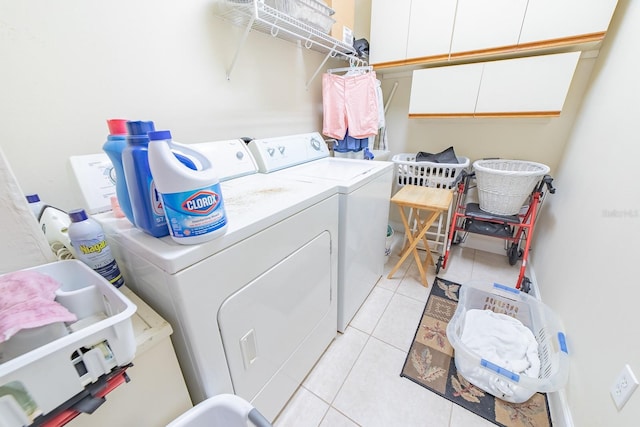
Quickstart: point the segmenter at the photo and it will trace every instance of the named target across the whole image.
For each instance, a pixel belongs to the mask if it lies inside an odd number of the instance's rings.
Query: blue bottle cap
[[[29,194],[31,195],[26,195],[26,200],[27,198],[28,203],[36,203],[40,201],[38,194]]]
[[[126,125],[127,129],[129,135],[142,135],[146,136],[150,132],[155,131],[154,123],[151,121],[127,121]]]
[[[70,220],[75,223],[78,222],[84,221],[84,220],[88,219],[88,217],[84,209],[75,209],[77,210],[73,210],[68,213]]]
[[[161,130],[159,131],[152,131],[148,133],[148,135],[149,139],[153,141],[156,140],[170,140],[172,139],[171,132],[168,130]]]

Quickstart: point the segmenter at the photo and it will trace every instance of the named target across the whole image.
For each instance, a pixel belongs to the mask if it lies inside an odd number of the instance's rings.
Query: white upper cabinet
[[[618,0],[529,0],[525,18],[519,42],[520,44],[537,42],[606,32]]]
[[[513,113],[535,115],[539,113],[551,116],[560,114],[567,94],[580,56],[580,52],[571,52],[558,54],[545,55],[490,62],[485,63],[475,111],[477,117],[487,113]]]
[[[411,7],[412,0],[373,0],[371,9],[370,64],[382,63],[406,59],[407,44],[408,38]]]
[[[464,115],[472,116],[474,112],[484,64],[479,63],[454,66],[447,66],[416,70],[413,73],[409,111],[409,115],[443,116],[447,115],[451,116]]]
[[[458,0],[454,31],[451,46],[451,53],[475,51],[507,46],[517,46],[520,32],[527,7],[527,0]]]
[[[580,51],[478,63],[437,67],[413,71],[409,116],[414,118],[427,117],[552,117],[560,115],[580,55]]]
[[[492,54],[516,54],[537,49],[541,51],[553,47],[573,46],[600,41],[606,32],[618,0],[372,0],[370,63],[380,68],[441,62],[466,58],[490,58]]]
[[[453,27],[456,11],[456,2],[449,0],[414,0],[411,4],[411,9],[409,25],[409,31],[407,47],[407,58],[416,58],[431,57],[441,55],[448,55],[453,31]]]

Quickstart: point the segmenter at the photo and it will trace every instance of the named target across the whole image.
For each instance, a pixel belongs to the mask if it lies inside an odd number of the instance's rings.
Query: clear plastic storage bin
[[[537,392],[550,392],[557,391],[565,386],[569,371],[569,358],[565,336],[560,321],[550,308],[532,296],[510,287],[498,284],[471,282],[460,287],[458,306],[447,327],[447,337],[454,350],[454,357],[457,370],[463,377],[479,388],[503,400],[514,403],[521,403],[526,401]],[[465,314],[472,309],[487,309],[512,316],[532,331],[538,344],[538,351],[540,362],[540,372],[538,378],[519,375],[480,357],[462,343],[461,338],[465,322]]]
[[[100,275],[78,260],[64,260],[27,269],[20,271],[36,271],[51,277],[62,285],[57,291],[55,300],[77,316],[77,321],[70,324],[56,323],[42,327],[22,330],[0,345],[0,419],[8,421],[7,426],[29,425],[40,415],[47,414],[82,391],[89,384],[118,367],[127,365],[134,359],[136,344],[131,318],[137,307],[117,289]]]

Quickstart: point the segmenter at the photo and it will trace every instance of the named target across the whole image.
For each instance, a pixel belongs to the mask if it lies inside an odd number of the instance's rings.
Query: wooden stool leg
[[[423,286],[428,287],[428,284],[426,274],[426,269],[430,261],[431,264],[435,265],[431,254],[429,245],[426,236],[427,231],[435,221],[438,216],[438,211],[431,211],[423,221],[417,212],[416,216],[418,223],[419,232],[416,234],[415,239],[414,253],[420,276]],[[422,240],[425,245],[426,254],[424,263],[420,258],[417,251],[417,243]]]
[[[405,234],[408,240],[408,246],[404,248],[400,259],[393,268],[388,275],[387,278],[390,280],[404,262],[410,253],[410,249],[413,243],[413,238],[409,224],[403,206],[399,205],[398,206],[405,231]]]

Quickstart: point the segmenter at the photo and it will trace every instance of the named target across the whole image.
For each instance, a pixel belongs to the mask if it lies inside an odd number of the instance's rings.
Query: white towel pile
[[[461,338],[461,342],[476,355],[488,361],[517,374],[522,374],[534,378],[538,377],[540,369],[540,362],[538,354],[538,344],[531,330],[522,324],[519,320],[507,315],[495,313],[489,310],[470,309],[466,314],[465,322]]]

